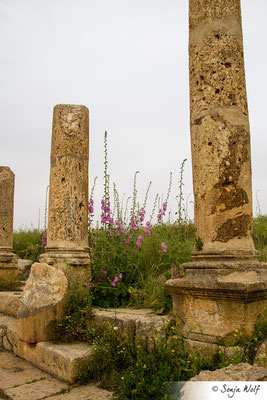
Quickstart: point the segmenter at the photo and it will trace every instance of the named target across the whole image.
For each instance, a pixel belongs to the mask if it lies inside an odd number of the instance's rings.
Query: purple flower
[[[137,240],[136,244],[138,248],[141,248],[142,246],[142,242],[139,240]]]
[[[177,275],[172,278],[177,279],[181,277],[180,274]]]
[[[161,245],[163,252],[166,252],[167,250],[167,245],[163,242],[162,241]]]
[[[88,209],[89,213],[92,214],[94,213],[94,209],[93,206],[89,206]]]
[[[112,280],[111,285],[114,287],[116,287],[116,283],[113,281]]]
[[[104,269],[101,271],[105,274],[107,274],[107,270]]]
[[[147,226],[146,228],[145,226],[144,231],[147,235],[148,237],[151,236],[151,232],[149,228]]]
[[[115,282],[116,283],[119,279],[116,275],[113,282]]]

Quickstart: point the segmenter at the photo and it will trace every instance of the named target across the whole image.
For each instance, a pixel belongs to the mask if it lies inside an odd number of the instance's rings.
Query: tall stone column
[[[12,250],[13,219],[14,201],[14,190],[15,176],[9,167],[1,166],[0,169],[0,280],[8,280],[14,278],[18,275],[18,271],[17,267],[18,261],[16,256]]]
[[[190,108],[191,143],[194,193],[195,223],[197,240],[195,249],[192,254],[193,262],[184,264],[186,274],[184,279],[168,281],[167,285],[174,301],[174,310],[184,323],[184,332],[187,337],[199,341],[216,343],[216,337],[224,337],[239,329],[251,334],[257,316],[262,309],[266,291],[266,266],[258,262],[258,253],[255,249],[252,237],[252,196],[250,139],[244,65],[240,0],[189,0],[189,31]],[[196,326],[193,330],[187,326]]]
[[[45,253],[41,255],[40,261],[53,265],[60,268],[67,266],[78,266],[89,267],[88,228],[88,172],[89,150],[89,111],[85,106],[77,105],[63,105],[61,104],[54,107],[51,153],[49,204],[48,218],[47,245]]]

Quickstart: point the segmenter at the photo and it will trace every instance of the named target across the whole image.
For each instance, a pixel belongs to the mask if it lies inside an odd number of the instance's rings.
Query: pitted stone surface
[[[48,324],[53,320],[62,318],[64,311],[63,311],[65,296],[68,284],[67,279],[63,271],[44,263],[33,263],[30,274],[25,286],[21,302],[21,306],[18,312],[18,329],[20,339],[28,343],[35,343],[49,340],[50,338],[47,328]]]
[[[236,0],[223,0],[219,2],[212,2],[205,0],[190,0],[190,38],[189,43],[190,77],[191,129],[193,174],[195,202],[195,216],[196,234],[204,243],[203,252],[212,253],[225,249],[229,252],[237,250],[255,251],[251,235],[252,225],[252,208],[249,125],[244,66],[240,2]]]
[[[15,176],[9,167],[0,166],[0,251],[2,246],[11,249],[12,249],[13,220],[14,195],[14,188]]]
[[[61,104],[54,107],[51,152],[50,179],[48,223],[47,240],[46,252],[40,256],[40,260],[59,267],[64,267],[65,264],[79,266],[77,265],[89,266],[88,229],[88,171],[89,149],[89,111],[85,106],[77,105],[65,105]]]
[[[13,219],[14,199],[14,188],[15,176],[9,167],[0,166],[0,280],[11,280],[15,278],[18,274],[17,265],[17,258],[12,250]]]
[[[88,202],[88,175],[89,123],[88,110],[85,106],[63,105],[59,105],[54,108],[53,127],[51,151],[51,166],[50,183],[49,206],[48,229],[47,248],[55,245],[55,240],[63,243],[74,244],[78,247],[88,246],[87,234],[88,230],[87,214]]]

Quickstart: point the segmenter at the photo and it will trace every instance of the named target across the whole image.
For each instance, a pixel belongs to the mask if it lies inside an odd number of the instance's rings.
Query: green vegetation
[[[253,235],[254,243],[256,248],[260,253],[260,260],[263,262],[267,262],[267,215],[261,215],[256,218],[254,218],[253,223]]]
[[[93,278],[91,284],[94,305],[105,307],[117,307],[129,305],[136,308],[152,308],[161,313],[170,311],[171,301],[165,287],[166,280],[172,277],[182,277],[182,271],[178,269],[181,263],[191,260],[191,254],[194,243],[194,226],[190,224],[180,226],[175,225],[163,224],[150,228],[150,237],[145,235],[142,228],[131,231],[131,240],[127,241],[128,234],[117,228],[111,237],[107,230],[90,230],[89,238],[91,249],[91,265]],[[143,237],[142,245],[137,246],[139,236]]]
[[[43,233],[36,229],[25,229],[21,228],[13,233],[13,250],[16,255],[20,258],[33,260],[34,262],[38,261],[39,256],[44,250],[42,246],[42,239]]]

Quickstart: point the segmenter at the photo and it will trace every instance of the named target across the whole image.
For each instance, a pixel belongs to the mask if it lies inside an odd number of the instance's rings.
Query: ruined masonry
[[[173,299],[174,310],[183,324],[183,333],[193,347],[205,347],[207,343],[217,344],[219,338],[224,338],[233,334],[236,329],[248,334],[252,333],[258,314],[262,311],[267,289],[267,265],[259,262],[252,238],[252,199],[250,137],[244,66],[241,18],[240,0],[189,0],[189,23],[190,113],[193,176],[196,234],[198,239],[195,250],[192,254],[193,261],[183,265],[186,273],[184,279],[167,281],[167,286]]]
[[[12,250],[13,219],[14,199],[14,188],[15,176],[9,167],[1,166],[0,169],[0,237],[0,280],[10,280],[14,278],[18,275],[18,268],[17,270],[18,261],[16,256]]]
[[[40,262],[44,262],[59,268],[63,267],[67,265],[71,267],[89,267],[88,228],[88,171],[89,149],[89,111],[85,106],[79,105],[61,105],[54,106],[51,152],[50,187],[49,196],[48,228],[47,235],[47,245],[45,253],[41,255]]]

